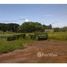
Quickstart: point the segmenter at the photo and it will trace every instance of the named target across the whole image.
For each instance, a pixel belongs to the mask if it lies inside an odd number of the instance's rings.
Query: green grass
[[[18,49],[23,49],[25,44],[27,44],[33,41],[29,39],[19,39],[17,40],[12,41],[0,40],[0,55],[1,53],[5,53]]]
[[[19,50],[19,48],[23,48],[23,44],[22,44],[19,42],[11,42],[13,43],[9,42],[2,41],[1,43],[0,41],[0,53],[6,53],[14,50],[18,48]],[[3,42],[3,43],[2,44],[2,42]],[[19,44],[18,45],[18,43],[19,43]]]
[[[67,32],[51,32],[53,33],[48,33],[48,39],[59,40],[67,40]]]
[[[18,39],[10,41],[7,41],[7,37],[20,34],[22,33],[14,33],[10,32],[9,33],[7,32],[3,32],[5,33],[0,32],[0,55],[1,53],[5,53],[18,49],[22,49],[26,47],[23,47],[31,42],[33,42],[33,40],[32,40],[28,37],[24,39],[22,37]]]
[[[0,54],[9,52],[17,49],[22,49],[26,47],[23,47],[31,42],[35,41],[33,40],[28,37],[24,39],[22,38],[15,40],[11,41],[7,41],[6,38],[6,37],[11,36],[17,34],[21,34],[19,33],[11,33],[13,34],[6,33],[2,34],[1,32],[0,37]],[[48,39],[57,40],[67,40],[67,32],[52,32],[48,33]],[[29,34],[34,34],[32,33],[26,33]]]

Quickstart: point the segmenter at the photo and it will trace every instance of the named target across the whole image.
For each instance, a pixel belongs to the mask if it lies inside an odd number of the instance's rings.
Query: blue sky
[[[15,22],[19,24],[21,24],[25,21],[29,21],[27,20],[32,21],[39,22],[43,24],[50,25],[48,24],[52,24],[53,27],[60,27],[67,26],[67,5],[65,4],[61,5],[63,4],[58,5],[60,4],[51,4],[53,5],[49,4],[14,4],[16,5],[12,4],[7,4],[9,5],[5,4],[0,4],[0,22],[3,23],[3,22],[6,23],[11,23],[11,22],[15,23]]]

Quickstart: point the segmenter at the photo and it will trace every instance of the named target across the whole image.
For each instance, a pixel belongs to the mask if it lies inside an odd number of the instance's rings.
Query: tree
[[[18,30],[19,25],[15,23],[11,23],[7,24],[3,23],[0,23],[0,31],[7,32],[5,31],[17,32]]]
[[[67,31],[67,27],[60,28],[56,27],[58,28],[54,28],[54,32],[66,32]]]
[[[17,32],[19,27],[19,25],[15,23],[9,23],[8,25],[7,23],[7,28],[8,26],[7,30],[13,32]]]
[[[6,27],[7,27],[5,23],[0,23],[0,31],[6,32],[4,31],[6,31]]]
[[[54,32],[60,32],[60,28],[54,28]]]
[[[45,29],[43,27],[40,23],[36,22],[25,22],[20,26],[20,30],[23,32],[31,32],[42,31]]]
[[[48,25],[43,25],[44,29],[52,29],[52,25],[50,24],[51,25],[46,26]]]
[[[48,27],[48,29],[52,29],[52,25],[50,24]]]
[[[67,31],[67,27],[63,27],[62,30],[64,32],[66,32]]]

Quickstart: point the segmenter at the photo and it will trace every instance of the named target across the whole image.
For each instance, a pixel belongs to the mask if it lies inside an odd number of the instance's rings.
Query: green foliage
[[[51,32],[53,33],[48,33],[48,39],[59,40],[67,40],[67,32]]]
[[[52,29],[52,25],[51,24],[47,26],[45,25],[43,25],[44,29]]]
[[[25,39],[26,38],[26,34],[22,33],[23,34],[19,34],[19,38],[21,38]]]
[[[6,24],[4,23],[0,23],[0,31],[5,32],[21,32],[19,33],[23,32],[27,33],[26,32],[28,33],[29,32],[42,32],[46,29],[52,29],[52,25],[51,24],[47,26],[45,25],[40,24],[42,23],[36,22],[25,22],[21,25],[14,23],[10,23]]]
[[[7,37],[7,41],[11,41],[16,40],[21,38],[22,40],[22,38],[25,39],[26,35],[22,33],[23,34],[15,34],[11,36],[7,36],[6,39]]]
[[[36,36],[35,34],[31,34],[29,35],[30,39],[33,39],[34,40]]]
[[[17,39],[16,35],[11,36],[7,37],[7,41],[12,41]]]
[[[38,40],[47,40],[48,38],[48,34],[47,33],[43,33],[40,32],[36,33],[29,35],[31,39]]]
[[[2,39],[4,40],[0,39],[0,54],[3,53],[5,53],[13,51],[17,49],[21,49],[26,48],[24,47],[26,43],[27,44],[31,42],[34,42],[30,39],[19,39],[10,41],[6,41],[6,39]]]
[[[67,32],[67,27],[63,27],[61,30],[64,32]]]
[[[18,49],[24,48],[23,42],[21,40],[9,41],[4,40],[0,40],[0,53],[5,53]]]
[[[36,40],[47,40],[48,38],[48,34],[46,33],[36,33]]]
[[[39,31],[43,31],[44,30],[42,25],[40,23],[36,22],[24,22],[20,27],[21,31],[24,32],[32,32]]]
[[[62,27],[64,28],[54,28],[54,32],[67,32],[67,27]]]
[[[0,31],[7,32],[5,31],[17,32],[18,32],[18,30],[19,24],[13,23],[6,24],[4,23],[0,23]]]
[[[54,28],[54,32],[60,32],[62,30],[59,28]]]

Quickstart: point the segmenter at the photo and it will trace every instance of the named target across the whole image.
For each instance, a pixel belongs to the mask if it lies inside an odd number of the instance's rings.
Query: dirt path
[[[16,50],[12,52],[0,55],[0,63],[51,63],[62,62],[60,63],[66,62],[67,64],[67,42],[65,41],[50,41],[46,40],[48,41],[36,41],[32,43],[27,46],[26,47],[25,49],[17,50]]]

